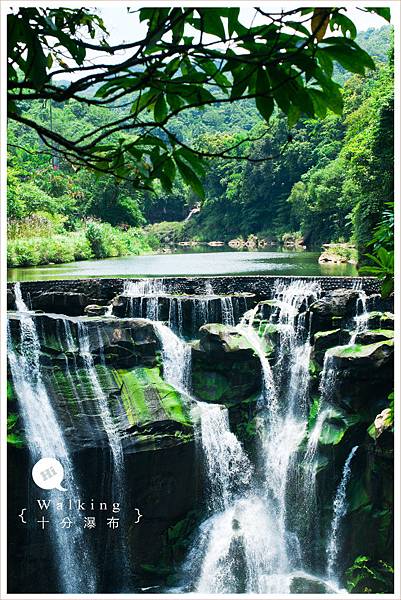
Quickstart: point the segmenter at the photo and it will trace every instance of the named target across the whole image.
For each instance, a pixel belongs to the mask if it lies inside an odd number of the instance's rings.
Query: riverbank
[[[13,239],[8,239],[7,250],[7,264],[9,268],[71,263],[70,262],[132,255],[149,254],[158,246],[157,242],[150,234],[139,228],[126,228],[114,227],[109,224],[98,221],[88,221],[81,229],[74,231],[66,231],[60,227],[56,232],[38,228],[33,230],[36,235],[17,236]]]

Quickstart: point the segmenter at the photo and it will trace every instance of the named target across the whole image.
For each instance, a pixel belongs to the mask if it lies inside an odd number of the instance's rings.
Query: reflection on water
[[[12,269],[8,269],[8,281],[18,281],[83,278],[88,277],[182,276],[189,275],[205,276],[220,275],[283,275],[316,276],[322,275],[339,276],[358,276],[355,265],[346,264],[318,264],[319,252],[280,249],[270,250],[234,250],[228,247],[220,247],[216,248],[200,246],[180,249],[170,254],[134,256],[129,256],[96,260],[82,261],[64,264]]]

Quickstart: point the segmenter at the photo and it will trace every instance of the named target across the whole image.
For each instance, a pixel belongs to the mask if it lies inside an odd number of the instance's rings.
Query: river
[[[236,250],[226,247],[201,247],[182,248],[170,254],[157,254],[137,256],[129,256],[32,267],[8,269],[8,282],[21,281],[84,278],[91,277],[130,277],[141,276],[145,277],[197,275],[201,276],[224,275],[270,275],[319,276],[323,275],[342,276],[358,276],[355,265],[346,264],[318,264],[319,252],[286,250]]]

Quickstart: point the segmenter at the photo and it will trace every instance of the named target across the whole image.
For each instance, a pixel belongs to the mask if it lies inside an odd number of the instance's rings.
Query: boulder
[[[108,312],[109,308],[108,306],[104,306],[93,304],[89,304],[91,305],[87,305],[84,309],[84,313],[88,316],[103,316]]]
[[[369,329],[379,329],[394,330],[394,314],[390,312],[373,311],[369,313],[367,320],[367,324]]]
[[[334,590],[322,580],[315,578],[311,576],[309,577],[305,575],[301,574],[298,576],[293,576],[290,583],[290,594],[329,594],[334,592]]]
[[[319,331],[314,334],[313,339],[313,346],[312,359],[316,361],[319,365],[323,364],[325,352],[329,349],[342,343],[347,343],[350,337],[349,333],[339,328],[327,331]]]
[[[208,324],[200,328],[200,341],[193,344],[192,353],[192,386],[195,396],[204,401],[225,404],[230,408],[235,404],[245,402],[253,395],[260,391],[262,379],[260,361],[249,341],[235,328],[218,324]]]
[[[315,332],[322,330],[333,329],[333,317],[340,317],[343,319],[356,315],[357,301],[360,295],[357,290],[340,288],[329,292],[322,298],[314,302],[309,309],[312,314],[312,331]]]
[[[356,344],[360,344],[367,345],[376,343],[382,341],[390,340],[394,338],[394,331],[385,329],[379,329],[375,330],[368,330],[360,333],[356,335],[355,342]]]
[[[216,358],[222,358],[227,354],[235,353],[235,360],[248,359],[254,355],[254,350],[248,339],[235,328],[230,326],[214,323],[202,326],[199,331],[200,336],[199,343],[199,347],[200,351],[205,352],[212,355]]]
[[[363,346],[359,344],[330,348],[327,352],[332,358],[332,364],[336,372],[336,384],[333,389],[332,401],[339,406],[346,407],[354,412],[359,412],[362,419],[371,421],[379,411],[383,409],[388,403],[387,396],[393,388],[394,363],[393,359],[394,349],[394,340],[386,340]]]

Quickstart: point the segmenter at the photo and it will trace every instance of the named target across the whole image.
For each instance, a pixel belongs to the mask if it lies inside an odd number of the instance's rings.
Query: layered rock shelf
[[[291,398],[304,422],[286,488],[287,529],[296,532],[302,546],[303,564],[312,573],[323,573],[335,493],[347,458],[356,446],[347,498],[348,508],[342,525],[343,539],[338,565],[340,580],[357,555],[366,554],[373,560],[392,561],[392,439],[389,400],[393,387],[394,318],[391,299],[380,298],[378,282],[372,278],[317,278],[288,295],[287,287],[298,279],[259,277],[232,277],[203,280],[195,278],[168,278],[152,292],[129,294],[126,279],[26,283],[19,286],[28,312],[24,312],[12,286],[8,288],[10,342],[16,357],[22,352],[27,317],[33,324],[39,350],[39,373],[81,480],[86,482],[85,495],[99,495],[99,484],[105,497],[112,498],[111,466],[113,454],[101,406],[107,406],[113,432],[124,453],[125,493],[130,506],[140,506],[145,516],[139,527],[130,526],[127,538],[138,592],[151,583],[162,592],[179,583],[181,565],[189,552],[195,531],[207,513],[209,491],[200,446],[200,420],[197,401],[227,409],[230,429],[259,471],[260,463],[259,435],[268,407],[265,400],[277,392],[277,419],[285,419],[284,398]],[[25,477],[31,460],[19,385],[9,369],[9,412],[18,416],[21,443],[9,448],[9,466],[14,475],[9,502],[19,508],[34,485]],[[178,340],[173,375],[166,357],[166,344],[159,323],[165,322]],[[21,560],[30,542],[25,529],[12,523],[14,538],[10,552]],[[309,473],[313,439],[314,496],[300,497],[294,482]],[[331,590],[323,580],[299,576],[292,578],[291,590]],[[48,588],[53,566],[49,574],[37,578],[37,592]],[[10,580],[13,592],[24,591],[24,577]],[[52,541],[46,540],[42,549],[52,565]],[[306,371],[301,373],[296,351],[306,355]],[[187,387],[182,383],[183,366],[190,366]],[[313,511],[311,519],[299,519],[302,510]],[[266,390],[268,369],[275,392]],[[185,365],[178,354],[186,349]],[[32,559],[29,576],[36,567]]]

